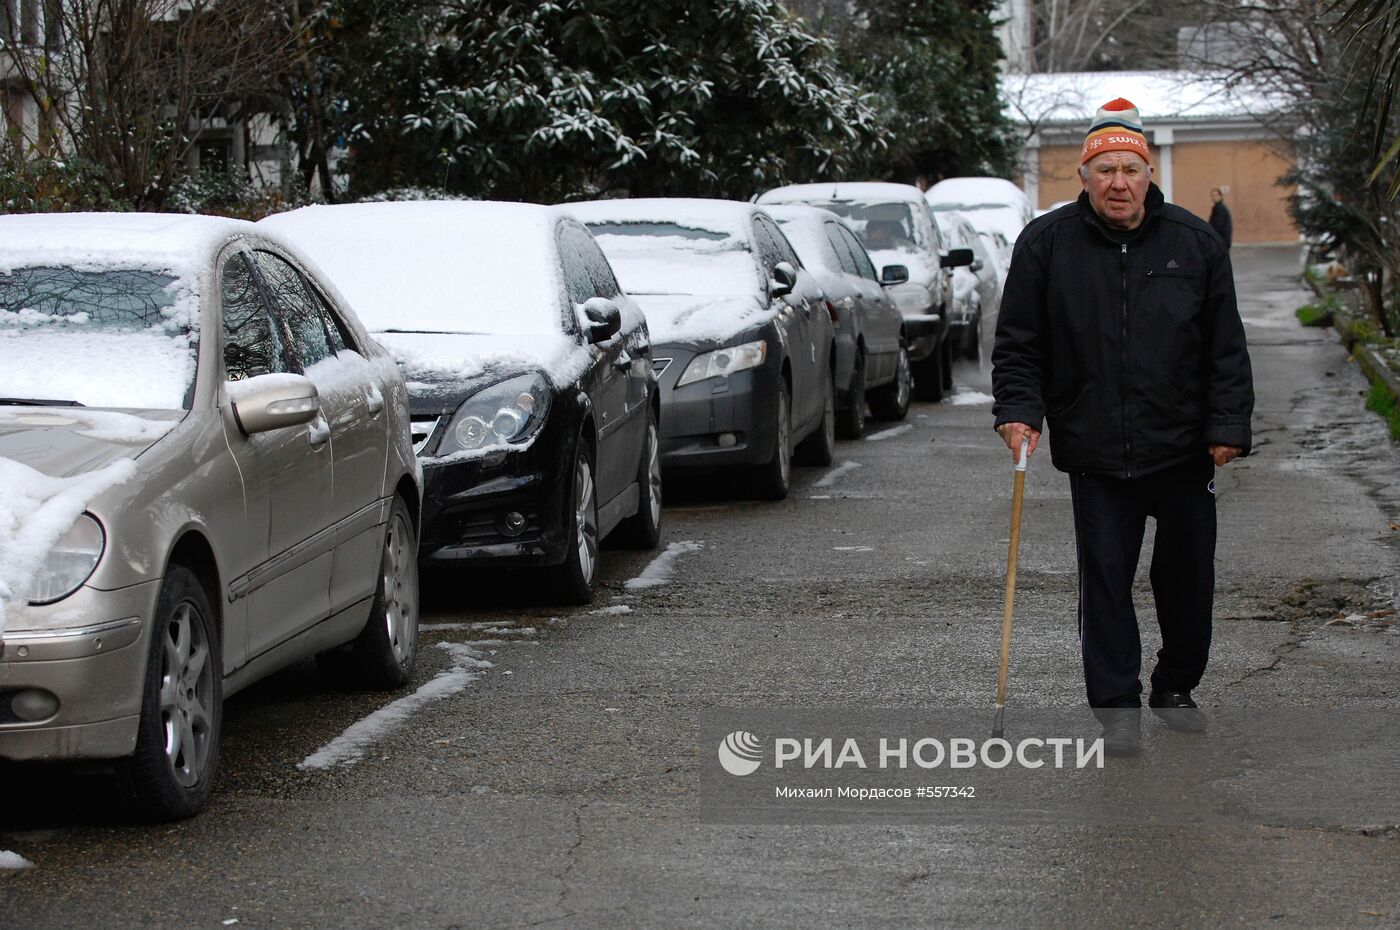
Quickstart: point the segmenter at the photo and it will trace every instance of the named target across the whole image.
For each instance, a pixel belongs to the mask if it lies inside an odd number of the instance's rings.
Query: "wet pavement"
[[[606,550],[602,591],[589,609],[519,603],[534,587],[522,576],[486,575],[433,581],[416,688],[454,665],[460,655],[440,644],[474,643],[473,656],[488,661],[458,693],[428,704],[349,764],[305,771],[297,765],[390,697],[329,691],[311,663],[284,671],[227,702],[221,781],[206,813],[186,823],[139,827],[112,814],[104,780],[79,773],[11,772],[0,819],[0,846],[33,862],[32,869],[0,873],[0,928],[36,927],[901,926],[1400,926],[1400,839],[1395,824],[1353,821],[1305,828],[1275,824],[734,826],[702,823],[698,719],[712,709],[989,707],[994,696],[1012,471],[982,402],[912,407],[907,430],[839,445],[833,469],[798,469],[794,493],[781,504],[744,500],[731,482],[669,486],[663,543],[679,543],[665,584],[628,588],[656,554]],[[1293,707],[1400,710],[1400,637],[1393,613],[1400,581],[1400,454],[1363,403],[1364,381],[1329,332],[1299,328],[1292,311],[1309,297],[1295,282],[1295,249],[1237,248],[1237,277],[1256,373],[1256,455],[1220,470],[1217,625],[1211,668],[1196,695],[1202,704],[1264,710]],[[1074,707],[1083,702],[1074,617],[1075,579],[1068,482],[1038,455],[1027,482],[1009,709]],[[1140,614],[1148,657],[1157,645],[1146,579],[1151,534],[1142,559]],[[964,398],[990,389],[988,373],[961,362],[955,374]],[[1394,769],[1345,767],[1335,778],[1394,781]],[[1191,752],[1151,730],[1144,753]]]

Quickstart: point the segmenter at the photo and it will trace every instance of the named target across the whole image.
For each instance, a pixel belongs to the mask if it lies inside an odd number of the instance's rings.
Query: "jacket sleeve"
[[[1207,418],[1205,436],[1207,443],[1239,447],[1247,454],[1251,447],[1251,420],[1254,403],[1252,372],[1243,324],[1238,311],[1231,262],[1227,251],[1219,249],[1212,262],[1205,305],[1208,337]]]
[[[1045,236],[1043,231],[1030,242],[1024,235],[1017,242],[1009,268],[999,312],[992,358],[993,412],[996,426],[1009,422],[1022,422],[1040,431],[1045,412],[1043,395],[1044,369],[1048,346],[1047,278],[1045,258],[1039,253],[1039,244]]]

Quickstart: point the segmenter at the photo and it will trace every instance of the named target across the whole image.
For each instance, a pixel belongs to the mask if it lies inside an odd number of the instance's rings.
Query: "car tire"
[[[935,402],[942,400],[944,393],[944,357],[946,353],[947,344],[946,337],[925,360],[920,361],[914,369],[914,382],[913,395],[917,400]]]
[[[837,423],[836,418],[834,378],[828,378],[826,391],[823,403],[823,414],[816,430],[801,443],[797,451],[797,459],[801,464],[815,466],[829,466],[834,458]]]
[[[913,388],[912,368],[909,361],[907,347],[901,343],[897,354],[895,378],[892,382],[871,392],[869,398],[871,413],[877,419],[889,421],[903,420],[907,415]]]
[[[221,649],[207,591],[192,571],[181,565],[171,565],[162,583],[153,620],[134,753],[117,763],[117,777],[123,793],[143,819],[165,821],[188,818],[198,812],[207,800],[217,773],[222,719],[222,676]]]
[[[661,539],[662,473],[659,446],[659,434],[655,412],[649,408],[646,435],[639,462],[637,480],[639,492],[637,513],[621,522],[612,535],[624,548],[637,549],[656,549]]]
[[[970,328],[970,340],[965,352],[966,359],[980,363],[982,356],[982,318],[979,310],[974,319],[974,323]]]
[[[790,408],[788,391],[785,382],[781,381],[775,407],[775,441],[773,455],[769,462],[757,468],[755,476],[755,490],[760,497],[770,500],[784,500],[790,491],[792,456]]]
[[[858,350],[852,375],[849,396],[849,406],[840,411],[836,423],[837,435],[843,439],[859,439],[865,430],[866,404],[865,373],[865,353]]]
[[[355,682],[361,687],[384,690],[400,688],[410,680],[416,658],[420,597],[417,552],[417,535],[409,509],[401,497],[395,495],[389,518],[380,568],[379,581],[368,622],[351,647]]]
[[[568,486],[567,533],[568,545],[565,561],[551,570],[552,586],[558,599],[564,603],[580,605],[591,603],[595,593],[599,569],[599,548],[595,466],[593,454],[585,437],[580,435],[576,443]]]

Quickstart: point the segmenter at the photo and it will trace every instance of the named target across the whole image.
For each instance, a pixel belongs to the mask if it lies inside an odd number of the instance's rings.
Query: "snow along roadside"
[[[817,488],[831,487],[839,479],[849,473],[862,467],[861,463],[853,461],[846,461],[837,466],[832,468],[811,486]]]
[[[470,645],[462,643],[438,643],[452,656],[453,666],[437,675],[414,692],[387,705],[348,727],[343,733],[298,764],[298,769],[304,771],[322,770],[338,765],[347,765],[358,761],[372,744],[384,738],[425,706],[458,693],[480,678],[486,669],[493,667],[493,663],[483,658]]]
[[[10,851],[0,850],[0,870],[23,870],[33,867],[33,863],[16,853]]]
[[[674,564],[681,555],[700,551],[704,546],[704,542],[684,540],[672,543],[645,567],[641,575],[625,582],[625,589],[633,591],[665,585],[670,581],[675,570]]]
[[[865,437],[866,441],[876,442],[888,439],[904,434],[913,430],[913,425],[905,423],[872,434]]]

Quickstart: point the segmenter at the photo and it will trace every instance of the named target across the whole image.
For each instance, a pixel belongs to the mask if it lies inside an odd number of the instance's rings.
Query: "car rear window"
[[[196,313],[181,311],[183,293],[172,276],[147,270],[114,268],[94,271],[60,266],[12,268],[0,274],[0,396],[11,401],[40,400],[96,407],[177,409],[189,406],[196,367]]]

